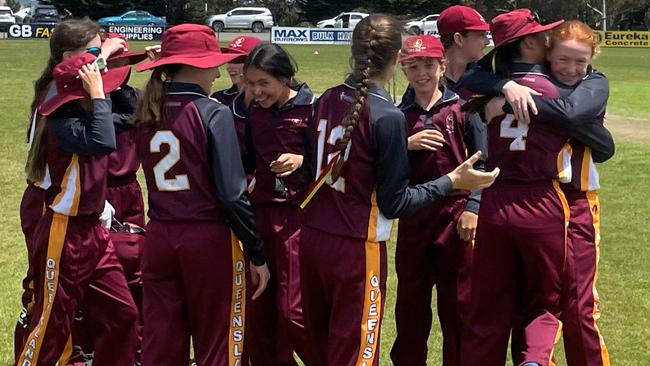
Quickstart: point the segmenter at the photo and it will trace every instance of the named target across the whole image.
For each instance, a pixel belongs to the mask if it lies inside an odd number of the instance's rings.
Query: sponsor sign
[[[632,48],[650,48],[650,32],[646,31],[596,31],[596,36],[600,46],[605,47]]]
[[[121,25],[113,25],[109,26],[103,26],[103,29],[109,32],[121,33],[127,40],[140,40],[147,41],[160,40],[165,29],[165,26],[143,26]],[[8,37],[14,39],[39,38],[49,38],[53,31],[55,25],[51,24],[46,25],[32,24],[16,24],[10,26],[8,32]]]
[[[344,28],[308,28],[286,27],[273,27],[271,30],[271,42],[279,44],[350,44],[352,36],[352,29]]]
[[[49,38],[55,25],[45,24],[41,25],[37,24],[14,24],[9,27],[8,32],[8,38],[16,39],[37,38]]]

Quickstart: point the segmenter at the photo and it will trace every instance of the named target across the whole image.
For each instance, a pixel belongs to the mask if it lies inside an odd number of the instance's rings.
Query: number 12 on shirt
[[[345,128],[339,125],[335,127],[331,130],[326,141],[327,123],[329,122],[325,119],[321,119],[318,124],[317,130],[318,134],[317,151],[317,160],[316,179],[320,175],[322,167],[326,143],[335,147],[336,142],[344,136]],[[339,177],[337,181],[332,184],[331,179],[330,177],[326,183],[338,191],[345,192],[345,180],[343,177]],[[344,154],[342,159],[347,159],[353,141],[350,141]],[[329,153],[326,165],[336,156],[336,153]]]

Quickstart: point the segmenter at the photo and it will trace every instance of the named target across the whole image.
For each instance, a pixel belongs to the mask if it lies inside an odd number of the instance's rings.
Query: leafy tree
[[[10,7],[13,12],[16,12],[21,9],[21,5],[19,1],[17,0],[6,0],[6,6]]]

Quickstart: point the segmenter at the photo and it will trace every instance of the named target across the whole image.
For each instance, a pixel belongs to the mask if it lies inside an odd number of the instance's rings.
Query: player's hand
[[[82,81],[84,90],[87,92],[92,99],[104,99],[105,97],[103,90],[103,82],[100,71],[96,64],[88,64],[82,66],[78,72],[79,76]]]
[[[126,50],[126,41],[120,38],[108,38],[102,43],[101,50],[101,54],[106,60],[112,55],[121,50]]]
[[[147,56],[150,60],[156,60],[160,58],[161,54],[161,45],[153,45],[155,46],[151,46],[145,47],[145,49]]]
[[[480,158],[482,152],[478,151],[468,159],[447,175],[451,179],[453,188],[455,189],[472,190],[486,188],[493,184],[500,171],[498,167],[491,172],[482,172],[474,169],[473,166],[476,161]]]
[[[516,119],[528,123],[530,123],[529,109],[536,116],[538,112],[535,103],[532,97],[542,95],[542,94],[528,87],[520,85],[513,81],[508,81],[502,89],[503,94],[505,95],[506,99],[513,109],[514,114]]]
[[[478,218],[478,214],[468,211],[464,211],[461,215],[457,224],[457,231],[460,238],[464,241],[469,242],[474,240],[477,226]]]
[[[301,167],[304,159],[302,155],[287,153],[285,153],[280,155],[277,159],[270,163],[270,167],[271,171],[279,177],[284,177],[288,176]]]
[[[485,106],[485,111],[486,123],[489,124],[493,119],[497,117],[506,114],[503,111],[503,106],[505,103],[505,97],[495,97],[490,100]]]
[[[436,151],[438,148],[443,146],[444,138],[443,134],[439,131],[434,129],[426,129],[412,135],[408,139],[408,150],[421,150]]]
[[[270,273],[267,264],[256,266],[251,263],[251,280],[252,284],[256,289],[252,296],[252,300],[257,299],[264,291],[267,285],[270,278]]]

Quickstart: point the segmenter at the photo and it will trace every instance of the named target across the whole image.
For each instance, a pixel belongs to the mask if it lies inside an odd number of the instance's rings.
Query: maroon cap
[[[262,43],[262,40],[256,37],[248,36],[240,36],[235,38],[229,43],[227,47],[220,48],[223,53],[235,53],[241,55],[236,58],[229,62],[234,63],[244,63],[249,53],[258,45]]]
[[[113,54],[106,60],[109,66],[114,62],[122,61],[127,58],[127,65],[133,65],[138,63],[146,59],[147,57],[146,51],[130,52],[128,45],[127,40],[124,36],[119,33],[107,32],[109,33],[101,33],[101,39],[102,43],[111,38],[119,38],[125,40],[125,48]]]
[[[67,102],[88,97],[88,93],[84,90],[82,81],[78,74],[83,65],[91,64],[96,60],[96,56],[89,53],[84,53],[80,55],[64,61],[55,66],[53,73],[53,82],[49,84],[47,94],[39,107],[39,113],[45,117]],[[121,86],[127,80],[130,73],[130,66],[125,66],[108,69],[100,70],[102,77],[104,93],[108,94]]]
[[[454,5],[443,10],[440,14],[437,21],[438,32],[442,35],[449,35],[467,30],[482,31],[488,31],[490,27],[483,17],[474,9],[470,7],[459,5]]]
[[[229,53],[222,53],[219,47],[214,31],[209,27],[204,25],[190,24],[180,24],[169,29],[162,35],[161,54],[157,60],[147,61],[139,64],[136,68],[137,71],[142,71],[154,68],[159,66],[173,64],[181,64],[203,69],[216,67],[224,64],[239,56],[239,54]]]
[[[420,35],[416,36],[411,36],[406,38],[403,43],[399,61],[402,62],[417,57],[425,57],[440,58],[444,57],[444,49],[440,40],[436,37],[432,35]]]
[[[499,15],[492,19],[490,26],[495,48],[508,43],[514,40],[525,36],[542,32],[552,29],[565,21],[561,20],[545,25],[541,25],[537,16],[532,13],[529,9],[518,9],[513,11]]]

